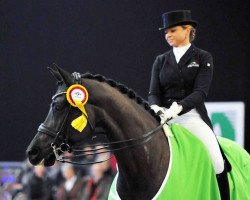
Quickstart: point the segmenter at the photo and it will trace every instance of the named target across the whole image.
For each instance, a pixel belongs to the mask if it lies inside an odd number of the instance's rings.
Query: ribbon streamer
[[[72,106],[76,107],[82,112],[81,116],[78,117],[71,122],[71,126],[80,132],[82,132],[85,127],[86,127],[87,123],[87,118],[88,116],[84,106],[86,103],[88,99],[88,93],[86,89],[86,88],[81,85],[77,84],[70,86],[67,91],[66,96],[68,101]]]

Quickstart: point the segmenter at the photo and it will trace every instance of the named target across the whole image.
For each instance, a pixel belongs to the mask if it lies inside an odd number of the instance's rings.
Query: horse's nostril
[[[30,149],[28,152],[28,156],[34,156],[38,155],[39,152],[38,149],[32,148],[34,149]]]

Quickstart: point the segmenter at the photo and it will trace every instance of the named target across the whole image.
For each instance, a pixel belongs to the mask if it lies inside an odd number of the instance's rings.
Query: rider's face
[[[165,30],[165,38],[169,45],[174,47],[178,47],[187,45],[189,43],[189,39],[190,29],[187,25],[187,27],[181,26],[174,26],[176,27],[172,27]]]

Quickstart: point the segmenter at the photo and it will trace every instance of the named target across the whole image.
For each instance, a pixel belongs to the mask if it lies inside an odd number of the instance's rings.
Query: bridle
[[[70,159],[78,157],[93,155],[108,153],[119,151],[137,146],[145,144],[151,140],[156,133],[160,131],[165,124],[167,124],[167,120],[152,130],[144,134],[140,137],[117,141],[116,142],[100,143],[81,147],[81,149],[74,149],[69,145],[67,132],[65,135],[66,122],[67,123],[70,112],[72,110],[72,106],[70,105],[60,127],[58,131],[54,131],[43,123],[38,127],[38,132],[44,133],[56,139],[51,144],[52,149],[57,161],[65,163],[68,163],[80,165],[88,165],[92,164],[101,163],[111,159],[112,156],[106,159],[100,161],[96,161],[83,163],[75,162],[71,160],[64,160],[66,159]],[[88,124],[92,132],[95,132],[95,128],[90,121],[87,115],[85,115]],[[67,94],[64,92],[60,92],[52,97],[52,101],[59,96]],[[65,151],[72,153],[76,153],[76,155],[70,156],[62,156]],[[89,150],[81,150],[88,147],[94,148],[93,147],[103,146],[98,148]],[[124,146],[114,148],[115,145],[122,145]],[[56,144],[61,143],[58,145]]]

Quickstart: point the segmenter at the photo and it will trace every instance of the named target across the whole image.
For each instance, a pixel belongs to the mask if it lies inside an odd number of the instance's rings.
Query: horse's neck
[[[162,131],[159,131],[148,143],[115,153],[118,165],[119,175],[117,189],[120,196],[124,199],[149,199],[153,197],[158,190],[166,174],[169,160],[169,150],[167,141]],[[105,113],[103,124],[107,132],[107,137],[112,141],[119,141],[134,138],[138,138],[155,128],[159,125],[155,119],[141,106],[137,104],[137,103],[115,89],[108,88],[105,92],[105,86],[102,90],[102,93],[107,95],[104,97],[98,97],[101,99],[95,99],[96,103]],[[145,195],[145,190],[148,193]]]
[[[167,172],[169,159],[169,151],[167,142],[164,137],[162,133],[157,134],[146,144],[132,148],[116,154],[118,165],[119,175],[117,189],[121,199],[151,199],[156,193],[160,187]],[[139,131],[131,127],[130,129],[124,130],[131,133],[129,138],[137,138],[151,130],[158,125],[150,126]],[[137,125],[135,122],[135,126]],[[147,124],[147,122],[144,123]]]

